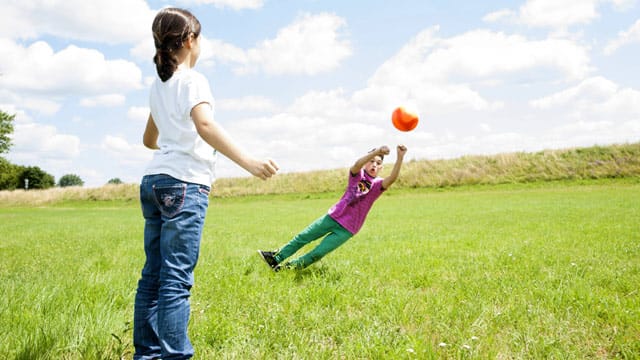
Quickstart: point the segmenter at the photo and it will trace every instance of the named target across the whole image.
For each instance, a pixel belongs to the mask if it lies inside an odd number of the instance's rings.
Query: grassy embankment
[[[549,150],[533,153],[509,153],[490,156],[467,156],[455,159],[430,161],[426,160],[409,161],[403,167],[400,177],[394,186],[394,190],[405,188],[442,188],[472,185],[486,185],[528,183],[569,180],[586,180],[634,177],[640,176],[640,143],[625,144],[560,150]],[[214,184],[213,197],[222,197],[271,194],[310,194],[342,191],[344,187],[344,178],[346,168],[303,173],[293,173],[281,174],[266,182],[250,177],[220,179]],[[121,200],[138,201],[138,184],[122,184],[120,185],[108,185],[98,188],[54,188],[41,191],[0,191],[0,206],[45,205],[67,200],[75,201],[94,200]],[[382,177],[392,169],[391,164],[386,164]]]

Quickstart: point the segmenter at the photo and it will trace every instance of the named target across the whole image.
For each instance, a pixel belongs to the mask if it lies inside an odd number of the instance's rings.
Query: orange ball
[[[393,111],[392,116],[392,122],[395,128],[401,131],[407,132],[412,130],[416,128],[418,124],[419,120],[418,115],[414,113],[408,111],[403,107],[398,107]]]

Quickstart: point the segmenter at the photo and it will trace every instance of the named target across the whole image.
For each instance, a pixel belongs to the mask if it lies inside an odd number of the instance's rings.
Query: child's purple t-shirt
[[[328,215],[350,232],[355,235],[361,228],[365,220],[368,213],[376,199],[380,196],[383,191],[382,186],[383,179],[379,177],[374,178],[370,176],[362,169],[360,172],[354,175],[350,173],[347,188],[341,199],[332,207],[328,210]]]

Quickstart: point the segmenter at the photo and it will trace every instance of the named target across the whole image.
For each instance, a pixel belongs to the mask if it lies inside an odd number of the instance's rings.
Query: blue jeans
[[[193,284],[193,273],[198,259],[200,243],[208,202],[209,187],[180,181],[167,175],[144,175],[140,187],[140,197],[145,224],[144,231],[144,247],[146,259],[138,284],[134,308],[134,325],[133,334],[135,351],[134,359],[186,359],[193,356],[194,351],[187,334],[187,329],[190,313],[190,290]]]

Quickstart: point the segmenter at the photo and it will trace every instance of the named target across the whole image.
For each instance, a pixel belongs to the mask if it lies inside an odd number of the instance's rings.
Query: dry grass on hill
[[[460,158],[447,160],[424,160],[410,161],[404,164],[394,188],[443,187],[482,184],[520,183],[542,181],[611,178],[640,176],[640,143],[560,150],[547,150],[535,153],[508,153],[489,156],[465,156]],[[347,167],[340,169],[302,173],[284,174],[266,182],[251,178],[238,178],[220,179],[215,183],[215,196],[229,196],[258,194],[335,192],[344,190]],[[387,163],[381,176],[388,174],[394,165]]]
[[[7,191],[0,191],[0,206],[4,207],[28,205],[31,206],[41,206],[56,203],[63,201],[87,201],[132,200],[138,201],[139,188],[137,184],[123,184],[113,185],[109,184],[98,188],[85,188],[77,186],[60,188],[62,187],[57,187],[41,190],[30,190],[26,191],[22,189]]]
[[[465,185],[536,182],[541,181],[636,177],[640,177],[640,143],[614,145],[560,150],[549,150],[533,153],[508,153],[489,156],[466,156],[449,160],[431,160],[408,161],[404,166],[394,188],[449,187]],[[212,195],[216,197],[295,193],[305,194],[343,191],[345,184],[345,175],[349,164],[345,164],[345,168],[310,172],[281,174],[267,181],[249,177],[219,179],[214,185]],[[38,206],[65,201],[100,201],[115,200],[138,201],[138,184],[119,184],[93,188],[71,187],[24,191],[25,190],[0,191],[0,206],[6,207],[27,205]],[[383,177],[391,170],[392,164],[387,163],[382,174]]]

